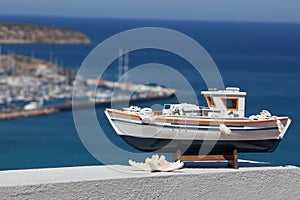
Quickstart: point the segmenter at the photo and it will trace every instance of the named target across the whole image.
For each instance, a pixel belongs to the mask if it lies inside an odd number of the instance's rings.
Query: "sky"
[[[300,22],[300,0],[0,0],[0,15],[16,15],[49,16],[86,17],[109,18],[123,18],[146,19],[202,20],[249,21],[264,21],[287,22]]]

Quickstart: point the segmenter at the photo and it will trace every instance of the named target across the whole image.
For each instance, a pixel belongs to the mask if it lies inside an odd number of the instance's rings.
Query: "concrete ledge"
[[[283,167],[243,167],[238,170],[223,168],[187,168],[169,173],[151,173],[139,171],[129,166],[112,165],[110,166],[97,166],[45,169],[16,170],[12,171],[0,171],[0,189],[1,199],[297,199],[300,195],[300,168],[291,166]]]

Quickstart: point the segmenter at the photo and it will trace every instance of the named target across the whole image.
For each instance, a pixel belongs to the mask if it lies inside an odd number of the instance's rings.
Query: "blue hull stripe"
[[[158,124],[154,124],[142,123],[131,121],[114,118],[111,118],[112,121],[117,121],[134,124],[141,125],[153,126],[160,127],[172,128],[177,129],[181,128],[182,129],[201,130],[219,130],[219,126],[208,126],[204,127],[188,125],[180,125]],[[244,128],[244,126],[240,127],[237,127],[227,126],[230,130],[235,131],[251,131],[270,130],[274,130],[279,128],[277,127],[263,127],[255,128],[257,127],[249,128]]]

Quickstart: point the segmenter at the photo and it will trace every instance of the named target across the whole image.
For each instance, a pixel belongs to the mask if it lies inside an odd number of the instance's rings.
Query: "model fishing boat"
[[[241,92],[239,88],[233,87],[229,87],[224,90],[220,90],[212,89],[202,92],[209,107],[203,107],[191,104],[184,103],[180,104],[165,104],[162,111],[154,111],[150,108],[142,108],[134,106],[120,110],[116,109],[106,109],[105,113],[110,123],[118,135],[122,137],[127,143],[140,150],[149,152],[153,151],[172,152],[180,151],[189,154],[198,154],[202,146],[207,146],[211,154],[218,153],[225,153],[236,149],[240,152],[271,152],[275,150],[277,146],[284,136],[291,122],[290,118],[286,116],[272,116],[268,111],[264,110],[258,115],[253,115],[249,117],[245,117],[245,102],[246,92]]]

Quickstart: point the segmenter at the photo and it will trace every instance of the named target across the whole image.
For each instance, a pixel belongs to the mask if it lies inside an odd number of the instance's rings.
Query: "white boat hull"
[[[178,117],[157,117],[153,120],[146,123],[137,115],[124,113],[108,108],[105,112],[114,130],[128,143],[139,150],[146,151],[175,152],[179,150],[190,154],[194,153],[198,154],[200,149],[206,148],[212,153],[218,153],[232,150],[233,148],[237,148],[239,152],[249,152],[270,151],[274,151],[281,140],[290,122],[290,118],[285,117],[269,120],[254,121],[242,119],[240,120],[211,120],[211,124],[208,119],[195,120],[195,118],[190,118],[183,121],[178,119]],[[230,134],[225,134],[220,131],[220,124],[225,124],[228,129],[230,129]],[[285,127],[285,130],[279,130],[277,119]]]

